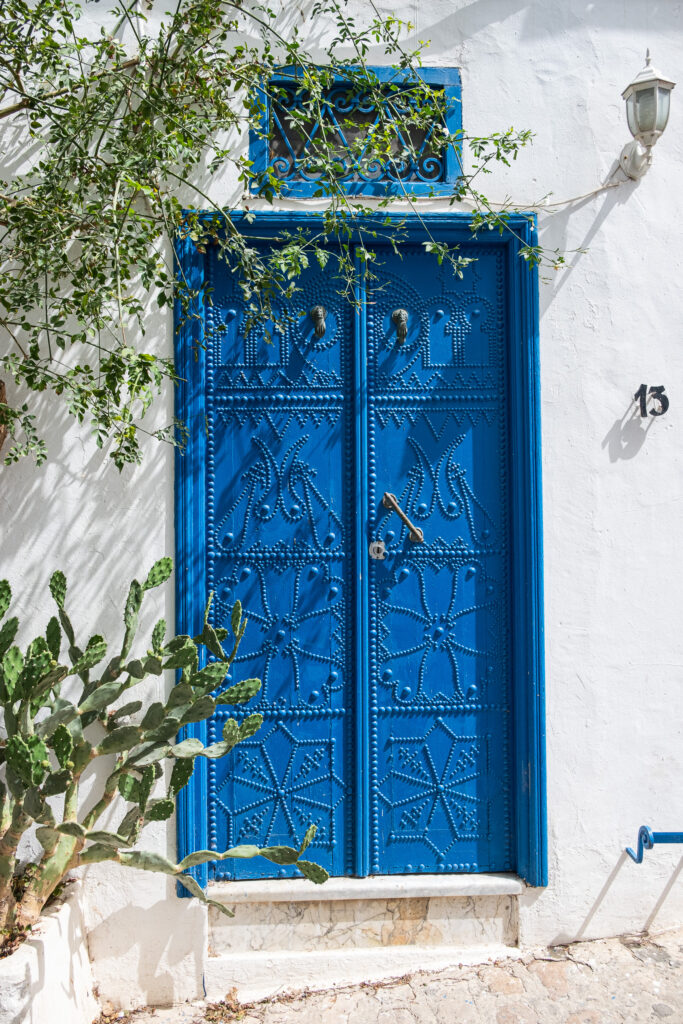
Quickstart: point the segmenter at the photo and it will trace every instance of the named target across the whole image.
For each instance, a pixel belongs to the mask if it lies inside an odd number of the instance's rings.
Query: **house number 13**
[[[667,412],[669,405],[669,399],[665,392],[664,386],[652,386],[648,388],[646,384],[642,384],[634,395],[634,399],[639,403],[641,417],[647,417],[648,413],[647,404],[649,394],[651,401],[656,404],[650,411],[650,415],[655,416],[660,416]]]

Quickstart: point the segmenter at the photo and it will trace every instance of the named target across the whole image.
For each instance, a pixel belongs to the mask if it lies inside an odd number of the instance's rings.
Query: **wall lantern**
[[[671,92],[675,86],[674,82],[664,78],[651,64],[649,49],[646,55],[646,65],[621,94],[625,100],[628,125],[634,140],[624,146],[620,158],[621,167],[629,178],[638,179],[647,171],[652,161],[652,148],[666,127],[669,115]]]

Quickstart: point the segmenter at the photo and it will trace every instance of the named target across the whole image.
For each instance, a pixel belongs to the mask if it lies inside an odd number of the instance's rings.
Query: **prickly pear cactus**
[[[4,765],[4,783],[0,781],[0,936],[31,925],[66,872],[79,865],[108,860],[140,869],[171,874],[203,902],[210,902],[186,869],[211,860],[260,856],[279,864],[293,864],[310,880],[319,884],[328,878],[324,868],[301,857],[315,836],[315,825],[309,828],[299,848],[239,846],[221,852],[200,850],[177,863],[136,848],[146,824],[168,819],[174,811],[176,797],[192,776],[197,758],[221,758],[259,729],[263,719],[257,714],[225,722],[221,740],[205,747],[196,737],[175,742],[180,729],[211,717],[217,705],[242,705],[254,697],[262,685],[258,679],[243,680],[216,695],[230,669],[247,625],[238,600],[231,611],[230,630],[210,624],[208,603],[201,635],[166,638],[166,624],[162,618],[154,628],[149,649],[137,658],[131,656],[144,594],[167,581],[172,571],[172,559],[162,558],[153,565],[143,583],[133,579],[125,604],[120,652],[112,655],[108,642],[96,633],[80,648],[67,609],[67,580],[61,571],[53,573],[49,586],[58,613],[49,620],[44,635],[37,636],[23,651],[13,643],[19,626],[16,617],[6,617],[12,603],[9,582],[0,579],[0,703],[4,716],[6,739],[0,739],[0,765]],[[161,675],[167,669],[180,675],[167,700],[145,705],[142,700],[119,700],[151,675]],[[22,835],[37,823],[36,834],[44,850],[25,887],[16,886],[17,851]],[[110,766],[98,800],[87,811],[80,808],[79,791],[83,771],[98,757],[108,757]],[[97,828],[98,821],[112,803],[121,805],[120,823],[114,832]],[[165,760],[173,762],[168,790],[159,794]],[[202,645],[214,659],[200,670]],[[229,655],[221,646],[231,632]],[[56,815],[53,808],[61,803],[63,813]],[[63,795],[61,802],[47,799]]]

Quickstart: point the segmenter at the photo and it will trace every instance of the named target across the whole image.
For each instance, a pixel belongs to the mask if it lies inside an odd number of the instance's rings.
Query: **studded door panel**
[[[230,683],[253,675],[263,679],[261,694],[240,713],[262,712],[264,727],[225,759],[209,763],[208,808],[210,845],[217,850],[241,843],[297,844],[310,821],[320,828],[310,854],[334,874],[427,872],[511,869],[510,736],[511,732],[506,333],[503,249],[472,246],[473,263],[461,280],[420,246],[402,247],[400,257],[380,247],[380,279],[364,296],[365,317],[359,316],[320,269],[307,271],[285,327],[268,344],[262,331],[248,330],[239,291],[226,267],[209,258],[213,305],[208,308],[207,395],[207,571],[216,622],[225,621],[235,598],[241,599],[250,623]],[[213,877],[260,877],[294,873],[263,860],[214,864]],[[424,544],[412,543],[398,516],[381,504],[387,490],[424,534]],[[365,551],[373,540],[384,541],[386,557],[362,565]],[[309,311],[320,304],[326,309],[325,332],[320,338]],[[368,490],[358,527],[357,478],[361,473]],[[228,708],[210,722],[209,742],[219,739]],[[394,311],[407,311],[406,338],[399,340]]]
[[[263,689],[243,713],[261,712],[265,723],[252,740],[241,743],[227,759],[209,763],[209,840],[216,849],[242,843],[297,845],[311,821],[319,827],[310,855],[339,875],[350,869],[348,780],[352,775],[348,717],[352,691],[351,673],[353,638],[349,630],[352,538],[348,529],[352,515],[350,349],[352,310],[319,271],[307,272],[285,328],[266,341],[265,329],[247,331],[239,292],[223,264],[212,265],[214,292],[209,335],[217,338],[210,354],[209,404],[209,582],[215,593],[214,617],[224,622],[235,599],[240,598],[249,622],[228,685],[242,678],[261,677]],[[259,859],[215,864],[215,877],[262,877],[291,873]],[[232,707],[216,714],[210,725],[209,742],[219,739],[225,718],[236,713]],[[318,337],[309,310],[323,304],[327,312],[324,336]]]
[[[367,307],[369,487],[368,540],[384,540],[386,558],[370,561],[370,873],[502,870],[511,866],[509,768],[510,749],[508,545],[506,363],[504,342],[503,259],[496,249],[476,252],[477,260],[460,279],[419,247],[403,249],[400,257],[383,252],[382,287]],[[424,543],[412,543],[407,527],[381,502],[384,491],[394,493],[402,509],[424,535]],[[392,312],[400,308],[408,313],[406,340],[399,340]]]

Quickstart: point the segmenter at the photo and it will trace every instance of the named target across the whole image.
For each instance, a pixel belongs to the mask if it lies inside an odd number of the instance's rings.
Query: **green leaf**
[[[285,846],[276,846],[272,847],[262,848],[259,851],[260,855],[271,862],[282,865],[290,865],[296,863],[299,856],[299,851],[291,847]]]
[[[176,708],[183,707],[193,701],[195,694],[192,686],[188,683],[178,683],[171,691],[166,706],[166,711],[171,710]]]
[[[153,763],[161,760],[171,754],[171,746],[162,741],[155,740],[151,741],[146,741],[133,748],[130,752],[125,762],[125,766],[134,766],[140,768],[151,765]]]
[[[87,765],[91,758],[93,749],[93,745],[88,740],[83,740],[76,742],[77,738],[73,730],[74,723],[70,726],[75,742],[73,756],[73,760],[74,766],[73,771],[76,775]]]
[[[176,745],[171,747],[172,756],[176,758],[193,758],[204,751],[204,745],[199,739],[191,737],[182,741]]]
[[[250,737],[258,731],[262,724],[263,720],[263,716],[259,714],[255,714],[246,718],[241,724],[239,728],[239,740],[241,741]]]
[[[58,665],[50,671],[43,675],[40,680],[40,684],[36,692],[40,693],[44,693],[50,689],[54,689],[69,673],[69,667],[62,665]]]
[[[112,845],[103,843],[96,843],[81,851],[79,855],[79,864],[90,864],[104,861],[117,859],[117,851]]]
[[[50,807],[43,798],[39,790],[32,788],[27,790],[23,803],[24,811],[28,814],[36,821],[49,826],[54,826],[55,822],[54,815]]]
[[[94,830],[86,833],[87,840],[109,847],[117,848],[122,846],[126,847],[128,844],[128,838],[118,834],[103,830]]]
[[[179,730],[179,723],[178,718],[171,714],[162,722],[162,724],[155,729],[146,733],[146,740],[152,742],[166,742],[175,738]]]
[[[86,834],[85,828],[79,823],[75,821],[69,821],[61,823],[57,827],[57,831],[65,835],[78,839],[84,838]]]
[[[194,896],[209,907],[213,907],[218,911],[228,917],[234,917],[234,912],[230,910],[227,906],[215,900],[207,898],[204,892],[196,881],[191,875],[179,874],[176,880],[181,884]]]
[[[117,709],[112,714],[112,721],[135,714],[141,709],[143,705],[142,701],[134,701],[128,703]]]
[[[204,695],[194,702],[189,709],[185,712],[180,720],[180,726],[203,721],[211,717],[215,709],[216,703],[210,696]]]
[[[60,838],[60,833],[56,831],[56,829],[49,826],[44,826],[36,829],[36,837],[43,846],[45,850],[53,849]]]
[[[134,659],[125,665],[124,669],[133,679],[140,680],[144,678],[146,674],[146,671],[142,661],[139,659]]]
[[[260,848],[254,845],[241,845],[229,849],[220,854],[215,851],[209,850],[205,850],[197,851],[185,857],[178,865],[179,869],[183,871],[198,865],[218,860],[230,859],[252,859],[260,854]]]
[[[236,745],[239,740],[239,726],[235,719],[229,718],[225,723],[222,732],[223,740],[228,743],[232,747]]]
[[[118,855],[118,859],[121,864],[141,869],[173,875],[177,873],[177,866],[160,854],[146,851],[131,850],[122,852]]]
[[[53,573],[49,583],[49,588],[53,598],[60,609],[64,607],[67,585],[64,573],[58,570]]]
[[[154,702],[147,710],[142,720],[141,725],[143,729],[148,730],[156,728],[164,720],[165,712],[164,706],[159,702]]]
[[[79,707],[81,713],[102,710],[115,701],[127,687],[126,681],[114,680],[114,681],[102,684],[85,698]]]
[[[234,744],[224,741],[219,741],[208,746],[202,751],[200,756],[207,758],[221,758],[233,748]]]
[[[147,803],[153,787],[156,776],[155,772],[156,764],[146,766],[142,774],[139,785],[139,804],[141,811],[145,810]]]
[[[145,658],[144,662],[142,662],[143,674],[161,675],[163,671],[163,667],[162,662],[159,657],[153,655]]]
[[[217,631],[207,622],[204,625],[201,635],[197,638],[195,638],[196,642],[203,643],[214,657],[216,657],[222,664],[225,660],[225,653],[222,647]]]
[[[134,726],[122,726],[115,729],[104,738],[98,746],[97,753],[102,755],[120,752],[129,750],[139,742],[141,734],[141,728]]]
[[[234,635],[237,637],[239,633],[242,616],[242,606],[240,601],[236,600],[231,613],[231,627]]]
[[[240,682],[221,693],[216,700],[216,705],[233,705],[245,703],[251,699],[258,693],[261,688],[261,679],[252,678]]]
[[[46,797],[56,795],[65,792],[72,780],[73,776],[73,770],[65,769],[59,772],[54,772],[50,774],[43,785],[42,790]]]
[[[5,781],[8,789],[11,795],[15,800],[19,801],[23,799],[27,788],[27,784],[25,784],[9,762],[6,762],[5,771]]]
[[[5,686],[9,699],[11,699],[17,682],[23,669],[24,661],[23,656],[19,648],[15,646],[9,649],[5,654],[3,660],[3,670],[5,682]]]
[[[74,744],[72,735],[63,723],[62,723],[57,726],[52,736],[52,740],[50,745],[54,751],[61,768],[63,769],[70,767]]]
[[[48,673],[51,659],[45,640],[41,637],[40,639],[45,646],[45,650],[34,654],[27,659],[17,685],[18,692],[25,696],[34,695],[38,685]],[[31,644],[28,650],[35,651],[35,647]],[[41,691],[46,688],[40,686]]]
[[[73,674],[81,674],[88,671],[105,658],[107,650],[107,646],[106,642],[102,636],[96,635],[89,639],[85,652],[77,660],[71,670]]]
[[[118,833],[127,837],[129,847],[133,846],[137,841],[141,829],[144,822],[142,815],[138,806],[133,806],[124,817],[118,829]]]
[[[9,607],[11,600],[11,588],[8,580],[4,579],[0,581],[0,619],[4,617]]]
[[[175,805],[173,800],[168,797],[163,799],[155,800],[150,803],[145,813],[145,821],[161,821],[166,820],[171,817],[175,809]]]
[[[76,707],[64,698],[59,698],[55,701],[53,713],[49,717],[36,724],[36,733],[46,739],[50,738],[61,724],[67,725],[78,717],[78,711]]]
[[[163,665],[163,669],[194,668],[197,662],[197,650],[194,642],[190,639],[185,645],[181,647],[170,656]]]
[[[57,618],[53,616],[49,621],[46,631],[46,638],[49,650],[54,660],[58,660],[61,647],[61,629]]]
[[[156,624],[153,630],[152,637],[152,648],[155,654],[159,654],[162,649],[167,627],[164,619],[162,617]]]
[[[316,884],[322,884],[329,879],[329,873],[323,868],[316,863],[305,860],[297,860],[296,865],[297,869],[308,879]]]
[[[120,655],[115,655],[109,662],[101,677],[101,683],[113,681],[116,677],[120,675],[123,667],[123,660]]]
[[[172,572],[173,564],[171,557],[161,557],[152,567],[143,585],[143,589],[146,590],[159,586],[168,580]]]
[[[7,763],[27,787],[40,786],[50,769],[47,748],[42,740],[36,735],[28,735],[24,737],[15,734],[6,743],[5,754]]]
[[[70,620],[64,609],[60,607],[58,611],[59,620],[70,644],[70,645],[74,645],[75,641],[75,634]]]
[[[183,634],[179,634],[171,639],[161,652],[165,655],[163,656],[171,655],[187,645],[187,644],[192,642],[192,638],[190,636]]]
[[[229,664],[225,662],[213,662],[206,666],[191,677],[190,682],[195,689],[201,689],[208,692],[218,687],[224,679],[230,668]]]
[[[143,586],[135,579],[131,582],[124,611],[124,622],[125,630],[124,639],[121,651],[121,657],[124,658],[129,654],[137,629],[139,612],[144,594]]]
[[[5,654],[10,647],[16,635],[18,628],[18,619],[14,617],[7,620],[0,629],[0,657],[4,657]]]
[[[310,844],[314,838],[317,832],[317,827],[315,824],[311,824],[307,830],[302,843],[299,850],[299,855],[303,854]]]
[[[140,798],[140,786],[138,780],[130,774],[122,774],[118,780],[118,789],[124,800],[129,802],[138,803]]]
[[[192,775],[194,768],[194,759],[188,758],[184,758],[175,760],[171,774],[170,787],[171,793],[175,795],[187,784]]]

